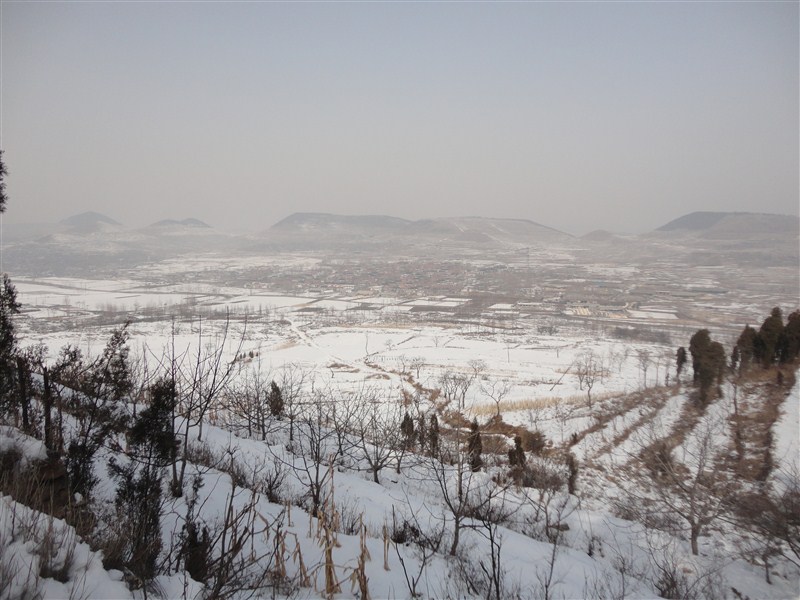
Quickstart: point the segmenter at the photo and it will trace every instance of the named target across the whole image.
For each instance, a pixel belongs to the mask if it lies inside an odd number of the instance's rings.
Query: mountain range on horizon
[[[347,229],[363,232],[422,232],[446,234],[463,234],[465,242],[472,236],[475,241],[485,241],[492,229],[516,236],[535,234],[594,240],[599,240],[626,234],[600,229],[578,236],[525,218],[503,218],[472,216],[447,217],[413,220],[387,215],[348,215],[318,212],[294,212],[261,232],[262,235],[275,233],[337,231],[343,232]],[[769,213],[696,211],[678,217],[648,232],[642,232],[638,235],[669,233],[688,233],[706,231],[725,231],[731,234],[746,231],[791,233],[800,226],[800,216]],[[95,211],[88,211],[60,220],[57,225],[74,234],[87,234],[110,228],[127,229],[122,223],[106,215]],[[181,219],[164,219],[133,230],[144,230],[156,228],[189,228],[214,229],[212,225],[193,217]],[[36,225],[44,227],[50,224],[42,223]]]
[[[310,252],[330,257],[382,256],[384,260],[399,257],[501,258],[525,251],[554,252],[565,259],[580,262],[603,260],[622,263],[674,260],[699,265],[751,264],[761,266],[781,265],[796,268],[800,262],[800,217],[754,213],[693,212],[673,220],[654,230],[643,234],[618,234],[600,229],[579,237],[526,219],[459,217],[412,220],[383,215],[341,215],[326,213],[294,213],[258,233],[235,234],[218,230],[195,218],[165,219],[140,228],[128,228],[109,216],[96,212],[87,212],[67,218],[57,224],[24,226],[6,225],[3,240],[5,267],[12,272],[35,274],[86,274],[102,270],[113,272],[179,256],[213,253],[252,255]]]

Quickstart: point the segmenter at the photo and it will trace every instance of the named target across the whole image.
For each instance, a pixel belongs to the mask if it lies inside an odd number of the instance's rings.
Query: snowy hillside
[[[699,405],[687,375],[675,382],[674,367],[663,366],[651,381],[631,351],[597,346],[591,354],[597,362],[580,377],[576,365],[588,357],[586,344],[574,349],[566,339],[528,348],[422,330],[402,339],[395,330],[369,330],[369,335],[286,322],[279,337],[295,340],[282,348],[249,346],[246,337],[213,328],[165,337],[166,353],[152,360],[129,394],[116,397],[108,374],[124,364],[136,364],[121,331],[96,358],[71,371],[52,363],[50,384],[37,373],[29,380],[33,395],[24,420],[37,437],[50,426],[50,441],[45,442],[20,431],[27,428],[19,412],[14,425],[0,429],[4,597],[792,598],[800,576],[792,544],[796,537],[773,538],[761,521],[748,520],[736,499],[774,488],[765,498],[775,503],[796,495],[797,384],[793,370],[775,369],[728,381],[714,401]],[[555,389],[559,378],[568,385],[536,399],[518,389],[536,390],[536,381]],[[401,346],[422,357],[417,364],[397,352]],[[765,474],[765,448],[773,448],[774,463]],[[72,497],[63,499],[66,462]],[[266,356],[291,353],[266,367]],[[82,492],[74,492],[76,473],[82,473]],[[537,366],[525,352],[548,358]],[[660,383],[673,370],[671,385]]]

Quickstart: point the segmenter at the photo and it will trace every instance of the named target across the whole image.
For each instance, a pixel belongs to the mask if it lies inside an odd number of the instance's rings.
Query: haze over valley
[[[23,2],[2,0],[0,15],[0,600],[257,600],[439,600],[782,600],[800,597],[800,8],[799,2]]]

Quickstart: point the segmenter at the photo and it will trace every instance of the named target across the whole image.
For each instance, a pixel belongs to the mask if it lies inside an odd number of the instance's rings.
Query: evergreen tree
[[[744,373],[749,369],[755,356],[756,348],[756,342],[758,335],[754,329],[748,325],[746,325],[739,337],[735,346],[738,350],[739,362],[739,373]]]
[[[704,405],[708,400],[709,393],[714,383],[721,384],[726,361],[724,347],[718,342],[712,341],[707,329],[700,329],[690,339],[690,351],[692,358],[694,374],[694,384],[699,387],[699,401]]]
[[[421,414],[418,419],[416,430],[416,436],[420,451],[424,453],[428,446],[428,434],[425,415]]]
[[[438,456],[439,452],[439,428],[438,419],[435,413],[430,416],[430,423],[428,429],[428,448],[431,456]]]
[[[0,150],[0,213],[4,213],[6,209],[7,197],[5,190],[6,186],[5,179],[7,172],[3,158],[3,150]]]
[[[738,371],[738,367],[740,362],[740,351],[738,345],[735,345],[731,352],[730,367],[732,372],[735,373]]]
[[[724,375],[726,360],[724,348],[721,343],[717,341],[712,341],[709,347],[709,368],[716,379],[717,385],[721,385]]]
[[[162,485],[165,467],[171,462],[176,441],[172,429],[172,414],[176,398],[174,385],[171,380],[161,379],[151,386],[151,405],[140,412],[129,432],[129,462],[120,465],[113,458],[109,464],[109,470],[118,483],[115,502],[118,517],[122,520],[129,535],[125,536],[121,559],[126,567],[142,581],[150,581],[157,573],[157,560],[162,547],[161,530],[161,511]]]
[[[690,340],[689,350],[692,358],[693,374],[693,381],[696,385],[699,382],[700,374],[704,359],[707,355],[709,347],[711,343],[709,330],[705,329],[700,329],[694,334]]]
[[[781,309],[778,306],[772,309],[770,316],[763,323],[758,333],[757,354],[762,366],[767,367],[774,363],[777,360],[779,352],[779,342],[784,328]]]
[[[687,353],[685,348],[681,346],[677,349],[676,356],[676,369],[677,377],[679,378],[684,366],[687,361]]]
[[[800,310],[796,310],[788,316],[786,324],[783,330],[783,341],[781,345],[781,352],[780,361],[783,363],[791,362],[800,356]]]
[[[470,427],[470,431],[467,442],[467,448],[469,459],[470,467],[473,472],[480,471],[483,466],[482,453],[482,442],[477,419],[473,419]]]
[[[572,452],[568,452],[566,459],[566,462],[568,470],[568,493],[574,495],[576,491],[577,477],[579,472],[579,468],[577,460],[575,456]]]
[[[127,342],[129,336],[126,325],[114,331],[101,356],[87,367],[83,367],[83,360],[80,352],[65,351],[64,358],[78,360],[78,365],[59,365],[58,371],[72,374],[74,378],[70,383],[85,396],[80,401],[80,410],[77,416],[77,434],[68,444],[66,462],[72,492],[90,496],[97,479],[94,473],[93,460],[96,453],[114,432],[122,432],[129,417],[119,402],[132,391],[133,384]]]
[[[514,438],[514,448],[509,450],[508,453],[509,463],[512,468],[525,466],[526,460],[525,453],[522,444],[522,438],[517,434]]]
[[[408,412],[406,411],[402,420],[400,428],[402,434],[404,449],[409,450],[413,448],[415,436],[414,423]]]
[[[176,394],[174,382],[168,379],[160,379],[150,387],[150,405],[139,413],[133,425],[130,429],[128,438],[133,453],[141,455],[149,461],[164,466],[171,461],[175,444],[175,437],[172,425],[172,416],[176,401]]]
[[[17,350],[17,344],[12,317],[19,313],[20,305],[17,301],[16,290],[5,272],[2,276],[2,286],[0,286],[0,415],[8,411],[14,392],[14,381],[15,357]],[[7,172],[3,158],[3,150],[0,149],[0,213],[5,212],[7,199],[5,191],[6,186],[5,179]]]
[[[7,275],[3,273],[0,291],[0,414],[8,411],[13,400],[15,375],[14,375],[17,350],[17,342],[13,320],[13,316],[19,313],[20,305],[17,301],[16,290]]]
[[[283,399],[281,390],[274,380],[270,385],[270,389],[268,397],[268,404],[270,413],[273,417],[280,418],[284,413],[285,404]]]
[[[130,334],[128,330],[129,322],[114,330],[111,337],[104,350],[101,358],[92,371],[92,382],[94,386],[91,391],[100,395],[106,395],[112,403],[117,403],[133,391],[133,380],[129,355],[130,351],[128,344]]]

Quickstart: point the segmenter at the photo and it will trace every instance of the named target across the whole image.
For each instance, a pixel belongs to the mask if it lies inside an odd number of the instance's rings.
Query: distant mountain
[[[205,228],[210,229],[211,227],[206,223],[200,220],[193,218],[187,218],[182,220],[166,219],[158,221],[150,225],[150,227],[177,227],[200,228]]]
[[[607,242],[621,239],[617,235],[613,233],[606,230],[598,229],[590,232],[579,237],[581,240],[593,242]]]
[[[350,216],[321,213],[295,213],[272,226],[264,235],[276,245],[281,247],[306,245],[315,248],[333,245],[355,246],[361,244],[386,246],[392,244],[408,247],[440,246],[459,247],[497,245],[528,245],[547,242],[573,240],[572,236],[529,220],[515,219],[497,219],[477,217],[461,217],[430,219],[412,221],[395,217],[379,215]]]
[[[726,216],[735,213],[699,211],[687,214],[675,219],[660,227],[655,231],[664,231],[685,230],[690,231],[708,229],[717,223]]]
[[[676,219],[649,233],[637,237],[640,241],[660,247],[659,254],[664,255],[668,248],[688,264],[707,266],[741,265],[782,266],[796,268],[800,260],[798,241],[800,237],[800,218],[792,215],[740,212],[694,212]],[[642,256],[648,251],[643,246]]]
[[[69,217],[59,222],[59,224],[67,228],[67,233],[82,234],[88,234],[122,227],[120,223],[109,217],[100,213],[90,211]]]
[[[208,252],[258,254],[270,253],[317,252],[325,256],[354,258],[364,256],[427,258],[439,257],[517,260],[527,248],[529,255],[571,260],[578,264],[602,260],[624,264],[650,264],[654,261],[669,261],[698,266],[782,266],[795,269],[800,262],[800,220],[797,216],[725,212],[697,212],[682,216],[647,234],[619,235],[598,229],[579,238],[529,220],[474,217],[456,217],[414,220],[382,215],[340,215],[325,213],[294,213],[259,234],[235,235],[220,231],[195,218],[161,220],[145,228],[127,229],[108,216],[90,211],[54,224],[9,225],[3,242],[4,263],[18,272],[32,274],[84,275],[120,270],[169,258]]]
[[[453,218],[438,219],[439,222],[446,223],[456,227],[467,239],[474,236],[482,236],[491,241],[506,243],[525,244],[548,241],[565,241],[573,239],[571,235],[550,227],[525,219],[492,218],[480,217],[457,217]]]
[[[701,211],[691,213],[680,217],[658,228],[655,232],[680,233],[700,233],[706,237],[729,238],[768,234],[791,234],[800,230],[800,220],[797,216],[760,213],[738,212],[705,212]]]
[[[378,215],[341,215],[325,213],[305,213],[301,212],[292,214],[271,227],[271,231],[291,230],[308,231],[339,231],[344,229],[389,230],[399,230],[412,222],[400,218]]]

